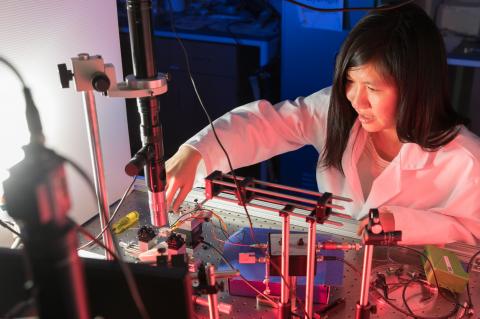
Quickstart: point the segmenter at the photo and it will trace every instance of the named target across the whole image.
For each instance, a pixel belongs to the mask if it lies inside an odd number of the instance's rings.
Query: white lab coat
[[[317,165],[316,174],[319,191],[352,198],[353,202],[349,204],[342,203],[348,213],[359,220],[367,215],[370,208],[385,207],[394,214],[396,230],[401,230],[403,237],[401,244],[437,244],[459,241],[475,244],[480,237],[480,139],[462,126],[456,139],[434,152],[427,152],[414,143],[404,143],[399,153],[378,177],[374,181],[368,198],[364,198],[357,170],[357,163],[366,143],[367,134],[357,119],[353,127],[342,161],[345,177],[336,169],[324,169]],[[327,88],[307,97],[272,105],[265,100],[253,102],[237,108],[218,119],[214,123],[218,135],[229,154],[234,168],[250,165],[267,159],[278,154],[294,150],[308,144],[313,145],[320,154],[325,143],[327,116],[331,89]],[[210,128],[207,127],[186,142],[201,153],[203,160],[198,173],[201,177],[215,170],[229,171],[225,156],[215,140]]]

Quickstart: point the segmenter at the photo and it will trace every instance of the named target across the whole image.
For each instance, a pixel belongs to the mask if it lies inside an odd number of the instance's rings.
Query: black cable
[[[344,259],[345,258],[335,257],[335,260],[340,261],[346,265],[359,275],[361,276],[361,272],[352,264]]]
[[[2,226],[17,236],[23,240],[22,235],[18,232],[15,230],[5,222],[4,221],[0,219],[0,226]]]
[[[20,81],[22,85],[24,88],[27,87],[26,83],[21,75],[15,67],[7,60],[1,56],[0,57],[0,62],[1,62],[6,65],[13,71]]]
[[[16,68],[6,59],[0,56],[0,62],[4,64],[10,68],[15,74],[18,78],[21,83],[23,88],[23,92],[26,105],[25,110],[27,125],[30,135],[30,143],[37,143],[43,145],[45,140],[44,134],[38,110],[34,103],[31,91],[26,84],[23,78]]]
[[[451,312],[444,316],[437,316],[433,317],[421,316],[414,314],[411,310],[406,299],[402,293],[404,303],[406,307],[410,312],[408,312],[397,306],[380,293],[379,292],[379,297],[385,301],[388,305],[408,317],[412,317],[419,319],[440,319],[447,318],[451,316],[457,312],[459,307],[463,307],[458,303],[458,301],[454,303],[455,307]],[[439,287],[435,271],[433,271],[433,266],[430,260],[427,256],[420,252],[412,248],[404,246],[395,246],[398,247],[408,249],[420,254],[429,262],[433,272],[436,284],[438,288],[439,293],[442,297],[448,301],[453,302],[444,296],[441,291],[441,288]],[[341,261],[347,265],[351,268],[361,277],[361,274],[359,270],[351,264],[342,258],[337,258],[335,259]],[[376,287],[370,283],[370,289],[377,291]],[[404,283],[404,289],[406,289],[405,286],[411,283],[411,281],[407,281],[409,282]]]
[[[467,268],[467,273],[469,273],[470,275],[471,268],[476,258],[476,257],[480,255],[480,250],[473,254],[469,261]],[[466,286],[468,302],[468,307],[473,309],[474,307],[471,296],[469,281],[467,281],[467,285]]]
[[[202,243],[204,243],[215,250],[222,258],[232,269],[236,270],[233,266],[221,252],[214,246],[213,245],[202,240]],[[286,280],[281,271],[280,267],[279,267],[273,263],[268,264],[274,267],[276,271],[277,271],[289,290],[291,289],[290,283]],[[240,274],[241,279],[244,281],[253,289],[251,285],[246,278],[245,278]],[[304,304],[301,300],[297,298],[297,299],[300,303],[302,307],[302,309],[306,309]],[[304,315],[308,318],[306,319],[311,319],[307,313]],[[263,295],[265,298],[265,294],[261,293],[259,294]],[[258,293],[260,292],[255,289],[254,290]],[[272,302],[273,301],[269,299],[271,298],[266,298],[268,299]],[[265,252],[265,256],[267,255]]]
[[[171,224],[170,228],[173,228],[179,221],[183,219],[187,216],[191,215],[196,212],[203,209],[196,207],[190,211],[185,213],[181,215]]]
[[[134,184],[138,176],[139,175],[135,175],[131,183],[127,188],[118,203],[114,211],[110,217],[107,223],[100,232],[95,238],[99,240],[103,235],[105,231],[109,228],[114,218],[118,212],[123,203]],[[80,250],[86,248],[96,242],[92,240],[90,240],[90,241],[77,248],[77,250]]]
[[[17,318],[21,315],[30,307],[34,306],[35,304],[35,298],[30,298],[26,300],[23,300],[17,303],[9,310],[4,314],[2,318],[6,319]]]
[[[96,199],[97,196],[95,192],[95,186],[93,182],[85,171],[77,164],[73,161],[59,154],[56,154],[59,158],[67,163],[73,167],[78,174],[82,177],[89,187],[89,188]]]
[[[97,239],[89,232],[81,226],[77,224],[71,219],[69,219],[72,225],[80,232],[84,235],[88,237],[102,247],[115,258],[118,262],[121,268],[124,275],[132,297],[137,308],[140,314],[142,319],[149,319],[150,317],[147,311],[142,299],[136,282],[130,269],[122,259],[121,255],[118,255],[113,251],[104,245],[103,242]]]
[[[412,248],[405,246],[398,245],[397,247],[398,247],[412,251],[421,256],[428,262],[431,269],[435,280],[435,284],[438,289],[439,294],[446,300],[454,304],[458,307],[464,308],[466,307],[462,305],[457,301],[459,300],[453,301],[451,300],[443,294],[443,292],[440,287],[433,264],[429,257],[427,256],[423,253]]]
[[[224,153],[226,157],[234,182],[236,186],[237,190],[240,189],[238,180],[236,176],[229,156],[226,150],[220,140],[217,134],[210,116],[204,105],[203,101],[198,91],[198,89],[192,75],[188,54],[183,42],[178,35],[178,33],[175,27],[175,21],[173,13],[172,8],[171,0],[168,0],[169,4],[169,14],[170,16],[171,28],[177,40],[180,45],[184,55],[188,74],[194,90],[196,96],[206,116],[215,138],[218,144]],[[251,237],[254,242],[256,242],[253,228],[253,224],[249,213],[245,203],[242,200],[242,207],[243,207],[249,222],[250,232]]]
[[[95,242],[107,251],[112,256],[116,259],[119,264],[120,268],[126,279],[130,293],[140,314],[143,319],[149,319],[150,317],[140,296],[139,290],[132,273],[129,267],[126,266],[121,254],[117,255],[110,249],[86,230],[69,218],[71,222],[75,227],[75,228]],[[81,167],[71,160],[62,156],[57,154],[62,159],[71,165],[80,175],[86,182],[95,198],[97,198],[94,185],[90,178]],[[116,251],[120,251],[118,243],[115,236],[113,234],[110,223],[107,223],[106,228],[110,232],[114,246]],[[130,185],[133,186],[136,176]],[[105,220],[108,220],[107,216],[103,216]]]
[[[25,274],[24,287],[25,291],[28,292],[29,297],[25,300],[21,300],[14,305],[3,315],[5,319],[12,318],[17,318],[29,307],[36,307],[35,301],[38,293],[37,288],[35,284],[33,276],[32,263],[29,255],[25,253],[25,250],[22,250],[23,263],[24,267],[23,270]]]
[[[414,278],[410,280],[403,284],[402,295],[402,299],[403,303],[409,312],[411,316],[415,317],[416,318],[431,318],[435,319],[440,317],[426,317],[424,316],[420,317],[413,312],[408,303],[406,296],[406,292],[409,285],[413,283],[418,283],[421,285],[425,284],[423,282],[415,278]],[[452,311],[446,315],[439,318],[449,318],[458,312],[459,304],[457,303]],[[438,287],[438,291],[442,288]]]
[[[203,240],[200,242],[214,249],[217,253],[225,262],[232,270],[237,271],[237,270],[218,248],[211,244]],[[239,276],[250,288],[256,292],[261,295],[266,299],[270,301],[271,303],[276,305],[276,302],[274,301],[268,296],[261,292],[256,288],[252,285],[250,283],[240,272]]]
[[[308,5],[298,1],[292,0],[284,0],[301,7],[315,11],[320,12],[328,13],[329,12],[340,12],[363,11],[384,11],[396,9],[401,7],[409,3],[414,2],[414,0],[407,0],[403,2],[393,5],[388,5],[377,7],[363,7],[341,8],[320,8]]]
[[[412,248],[405,246],[399,246],[401,245],[395,247],[397,247],[412,251],[420,255],[428,262],[430,267],[431,267],[438,293],[446,300],[452,303],[454,307],[449,313],[443,316],[433,316],[435,317],[422,316],[415,314],[412,312],[405,297],[404,296],[406,287],[404,286],[404,290],[402,294],[402,298],[405,306],[410,312],[406,312],[406,311],[398,307],[387,299],[386,297],[379,293],[380,296],[385,302],[398,311],[408,316],[412,316],[419,319],[436,319],[447,318],[453,315],[458,311],[459,307],[465,307],[459,304],[458,300],[454,301],[451,300],[444,295],[443,291],[439,285],[438,280],[436,274],[434,270],[433,264],[429,258],[423,253]],[[403,285],[409,285],[411,282],[410,280]],[[372,284],[371,288],[376,289]]]
[[[378,293],[378,297],[379,297],[392,308],[405,315],[408,317],[413,317],[417,319],[444,319],[449,317],[453,315],[458,310],[458,306],[454,308],[456,309],[446,316],[429,317],[425,316],[421,316],[409,313],[403,309],[397,306],[380,293]],[[376,290],[376,288],[372,285],[371,284],[370,288]]]
[[[30,143],[38,143],[43,145],[44,139],[41,122],[37,108],[36,108],[30,91],[20,74],[10,62],[0,56],[0,61],[8,66],[16,75],[20,80],[22,84],[26,102],[26,113],[27,123],[31,134]],[[129,268],[125,264],[122,258],[117,256],[116,258],[127,280],[128,285],[133,298],[142,318],[146,319],[150,318],[142,301],[132,274]],[[74,162],[60,155],[56,154],[58,158],[72,165],[72,166],[86,181],[96,198],[95,188],[92,182],[86,173]],[[112,251],[103,245],[100,241],[96,240],[96,242],[101,244],[112,256],[115,256]],[[116,250],[119,251],[117,242],[112,235],[112,239],[116,247]],[[112,234],[111,228],[109,226],[108,228],[111,234]],[[105,220],[109,219],[104,216]],[[89,234],[85,229],[85,233]],[[72,223],[76,224],[70,219]],[[93,235],[90,236],[94,239]]]
[[[414,314],[407,301],[406,294],[407,289],[409,285],[413,282],[417,282],[416,281],[415,279],[412,279],[407,282],[403,284],[402,295],[402,299],[404,304],[408,311],[411,315],[415,315]]]

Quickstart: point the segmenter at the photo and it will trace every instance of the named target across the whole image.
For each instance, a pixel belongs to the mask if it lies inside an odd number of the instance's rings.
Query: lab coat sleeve
[[[279,154],[297,149],[307,144],[320,145],[324,139],[327,113],[330,97],[330,89],[326,88],[305,98],[301,97],[293,101],[285,101],[274,105],[264,100],[253,102],[236,108],[214,121],[215,130],[219,138],[229,155],[233,168],[243,167],[257,163]],[[226,157],[215,138],[211,128],[207,126],[185,143],[198,150],[202,156],[204,162],[199,165],[199,171],[204,171],[202,175],[210,173],[215,170],[226,172],[230,171]]]
[[[459,241],[474,245],[480,243],[480,205],[478,201],[480,198],[480,183],[478,178],[460,186],[461,191],[451,195],[442,206],[426,210],[421,210],[404,207],[387,205],[382,207],[388,210],[394,214],[395,222],[395,230],[402,230],[402,240],[399,244],[408,245],[442,244]]]

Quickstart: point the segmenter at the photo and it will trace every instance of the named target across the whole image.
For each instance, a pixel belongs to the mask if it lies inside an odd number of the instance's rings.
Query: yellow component
[[[119,234],[123,232],[129,228],[136,223],[139,219],[139,215],[138,211],[132,211],[123,217],[117,222],[112,225],[112,229],[115,234]]]
[[[433,271],[432,266],[423,256],[422,259],[427,279],[432,285],[436,284],[434,276],[437,278],[439,286],[455,292],[460,293],[464,291],[465,287],[468,282],[469,276],[465,271],[460,261],[454,253],[448,250],[437,247],[433,245],[426,245],[424,253],[430,260],[433,265]]]

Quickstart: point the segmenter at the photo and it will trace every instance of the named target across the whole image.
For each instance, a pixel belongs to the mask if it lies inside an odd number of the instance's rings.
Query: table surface
[[[389,248],[383,247],[376,247],[373,255],[372,278],[378,273],[385,273],[403,267],[406,274],[421,270],[419,257],[408,250],[396,247]],[[345,265],[344,270],[344,279],[342,287],[331,287],[330,302],[341,297],[345,298],[345,304],[329,312],[327,318],[355,318],[355,306],[360,294],[361,275]],[[277,313],[276,309],[265,307],[257,307],[255,298],[230,296],[227,291],[219,293],[219,302],[232,304],[232,311],[230,315],[220,314],[220,318],[277,318]],[[407,298],[412,309],[418,315],[428,317],[434,317],[449,313],[452,308],[452,304],[439,295],[436,289],[432,289],[432,296],[429,300],[421,302],[421,285],[411,284],[406,292]],[[138,224],[118,236],[119,241],[127,242],[136,240],[136,232],[139,226],[149,223],[148,203],[147,194],[140,187],[128,196],[115,218],[115,221],[134,209],[140,213],[140,220]],[[248,226],[248,221],[244,213],[237,211],[231,211],[205,202],[202,206],[213,210],[221,216],[227,225],[230,234],[243,227]],[[405,318],[406,316],[385,303],[379,296],[380,292],[370,291],[370,302],[377,306],[377,314],[371,314],[371,318]],[[224,245],[217,240],[223,236],[218,227],[212,227],[211,223],[204,223],[203,235],[206,241],[215,244],[217,248],[222,249]],[[221,261],[221,257],[212,249],[204,249],[198,246],[193,253],[195,258],[218,265]],[[470,286],[473,304],[480,305],[480,272],[472,272],[470,276]],[[345,253],[345,260],[361,272],[363,256],[363,249],[356,251],[349,251]],[[252,220],[254,227],[261,228],[280,228],[280,222],[255,216]],[[195,199],[203,200],[196,191],[190,194],[182,207],[181,211],[186,212],[193,208]],[[405,310],[402,300],[402,289],[398,289],[390,293],[391,302]],[[208,318],[207,307],[195,307],[197,318]],[[99,229],[98,221],[94,219],[85,226],[95,234]],[[336,234],[331,234],[334,241],[354,241],[354,239]],[[291,225],[291,231],[308,231],[305,227],[298,225]],[[462,304],[467,294],[463,293],[458,298]],[[101,253],[100,248],[94,247],[90,251]],[[170,216],[171,222],[175,220],[178,216]],[[395,276],[387,278],[388,281]]]

